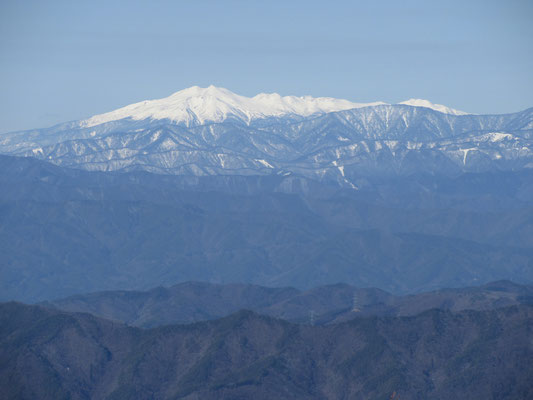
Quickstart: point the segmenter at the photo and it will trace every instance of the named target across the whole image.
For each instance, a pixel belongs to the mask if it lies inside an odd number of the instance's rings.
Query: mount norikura
[[[35,157],[63,166],[102,171],[128,171],[141,170],[167,174],[190,175],[253,175],[294,174],[351,188],[358,188],[366,183],[365,178],[379,176],[405,176],[419,172],[456,176],[462,172],[514,171],[533,167],[533,109],[506,115],[473,115],[422,100],[412,100],[392,105],[379,102],[363,104],[338,99],[285,96],[274,94],[261,94],[251,98],[237,95],[225,89],[211,86],[207,88],[191,87],[163,99],[140,102],[111,112],[45,129],[17,132],[0,135],[0,153]]]

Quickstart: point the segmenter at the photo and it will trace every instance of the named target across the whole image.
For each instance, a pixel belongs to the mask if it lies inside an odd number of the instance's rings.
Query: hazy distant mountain
[[[419,172],[429,172],[452,176],[468,171],[520,170],[533,167],[532,137],[533,127],[533,109],[507,115],[471,115],[423,100],[412,99],[397,105],[379,103],[361,104],[332,98],[282,97],[276,94],[262,94],[249,98],[212,86],[205,89],[194,87],[176,93],[165,99],[145,101],[81,121],[72,122],[45,129],[10,133],[0,135],[0,152],[48,160],[59,165],[98,171],[122,171],[143,170],[157,173],[200,176],[211,175],[246,175],[295,174],[321,181],[333,182],[347,188],[359,188],[363,178],[371,176],[401,176]]]
[[[147,330],[129,327],[85,314],[71,313],[14,303],[0,304],[0,384],[3,399],[57,399],[64,398],[93,399],[246,399],[290,398],[295,399],[430,399],[524,399],[532,397],[533,353],[531,346],[531,326],[533,307],[516,306],[490,311],[464,311],[456,314],[440,310],[433,310],[411,317],[358,318],[349,322],[325,326],[298,325],[244,311],[219,320],[182,326],[176,325]]]
[[[317,287],[306,291],[298,290],[294,288],[270,288],[253,285],[239,284],[230,284],[222,285],[194,282],[181,283],[167,288],[161,287],[144,292],[136,291],[112,291],[78,295],[44,303],[44,305],[71,312],[87,312],[100,317],[123,322],[133,326],[150,327],[179,323],[189,323],[220,318],[243,309],[295,322],[311,323],[319,325],[348,320],[363,316],[404,316],[415,315],[433,308],[449,310],[456,312],[466,310],[488,310],[522,304],[533,304],[533,286],[518,285],[507,281],[497,281],[482,286],[457,289],[448,289],[406,296],[395,296],[379,289],[359,288],[344,284]]]
[[[244,177],[188,177],[153,175],[139,172],[126,174],[89,172],[62,168],[29,158],[0,157],[0,297],[5,300],[39,301],[92,291],[126,289],[146,290],[158,286],[193,280],[223,283],[235,282],[306,288],[342,282],[359,287],[376,287],[394,293],[426,291],[444,287],[472,286],[499,279],[533,282],[533,236],[532,211],[533,175],[528,171],[462,175],[456,178],[431,177],[424,175],[388,181],[369,181],[362,190],[343,189],[292,176]]]
[[[193,87],[179,91],[166,98],[140,102],[103,114],[94,116],[80,122],[80,126],[91,127],[99,125],[104,123],[126,119],[137,120],[169,120],[179,125],[192,126],[234,120],[249,124],[253,121],[266,119],[272,117],[307,117],[337,111],[381,104],[383,102],[369,103],[354,103],[346,100],[331,98],[314,98],[310,96],[299,97],[293,96],[281,96],[276,93],[269,94],[263,93],[251,98],[238,95],[226,89],[213,86],[207,88]]]
[[[303,289],[341,282],[360,287],[376,287],[396,294],[480,284],[502,278],[526,283],[533,281],[533,175],[532,171],[533,109],[506,115],[473,115],[415,98],[400,104],[360,104],[332,98],[297,97],[262,94],[249,99],[224,89],[192,87],[160,100],[146,101],[87,119],[49,128],[0,135],[0,152],[26,157],[0,156],[0,300],[38,301],[93,291],[127,289],[143,290],[190,280],[220,283],[242,282],[270,286],[292,286]]]

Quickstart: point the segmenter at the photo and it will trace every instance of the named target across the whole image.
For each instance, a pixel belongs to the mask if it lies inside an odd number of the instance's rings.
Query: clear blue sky
[[[146,99],[164,97],[189,86],[214,84],[244,95],[253,95],[259,92],[336,97],[362,102],[377,101],[396,102],[410,98],[422,98],[474,113],[514,112],[533,106],[533,0],[440,1],[223,1],[42,1],[0,0],[0,132],[49,126],[63,121],[79,119]]]

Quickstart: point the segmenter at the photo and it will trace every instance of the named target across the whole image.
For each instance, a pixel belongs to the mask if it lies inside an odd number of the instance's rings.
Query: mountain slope
[[[287,96],[283,97],[276,93],[268,94],[262,93],[250,98],[238,95],[226,89],[213,86],[207,88],[193,87],[177,92],[164,99],[145,101],[133,104],[108,113],[94,116],[79,123],[84,127],[90,127],[113,121],[129,118],[133,120],[168,120],[187,126],[202,125],[208,122],[221,122],[230,119],[244,122],[248,124],[252,121],[273,117],[298,116],[303,117],[347,109],[383,104],[378,102],[363,104],[340,99]]]
[[[468,113],[450,108],[446,106],[439,104],[433,104],[427,100],[419,99],[410,99],[397,104],[403,104],[418,107],[423,107],[432,109],[446,114],[459,115],[467,115]]]
[[[40,158],[60,165],[90,170],[111,171],[143,170],[164,174],[204,176],[209,175],[262,175],[295,173],[316,180],[329,182],[348,188],[358,188],[360,179],[373,176],[406,176],[414,173],[425,172],[455,176],[462,172],[527,169],[533,166],[532,140],[533,124],[533,109],[507,115],[472,115],[420,100],[411,100],[398,105],[376,104],[359,104],[337,99],[282,96],[261,94],[252,98],[243,97],[221,88],[210,87],[206,89],[195,87],[176,93],[165,99],[142,102],[85,120],[72,122],[46,129],[4,134],[0,136],[0,153]]]
[[[404,316],[415,315],[433,308],[457,312],[465,310],[488,310],[522,304],[533,304],[533,286],[518,285],[507,281],[499,281],[476,287],[453,289],[448,289],[405,296],[395,296],[378,289],[364,289],[342,284],[318,287],[304,291],[291,288],[270,288],[252,285],[238,284],[221,285],[195,282],[182,283],[167,288],[161,287],[144,292],[128,291],[114,291],[90,293],[47,302],[42,305],[72,312],[87,312],[97,316],[145,328],[178,323],[189,323],[220,318],[243,309],[251,310],[258,313],[295,322],[311,323],[311,314],[315,325],[349,320],[363,316]]]
[[[220,320],[184,326],[170,326],[147,330],[130,328],[85,314],[72,314],[13,303],[0,304],[0,386],[6,399],[40,398],[113,399],[131,398],[144,399],[192,398],[213,399],[227,398],[358,399],[400,397],[405,398],[474,399],[524,399],[532,396],[533,353],[530,347],[532,308],[527,306],[511,307],[493,311],[452,313],[434,310],[412,317],[396,318],[359,318],[349,322],[322,327],[296,325],[244,311]]]
[[[65,169],[28,158],[0,157],[0,249],[3,261],[0,266],[2,298],[36,301],[101,290],[146,289],[191,280],[221,283],[239,282],[305,288],[342,282],[361,287],[376,287],[395,293],[401,293],[478,284],[499,279],[532,282],[531,211],[531,174],[474,175],[442,180],[432,177],[376,182],[358,191],[344,190],[295,177],[207,177],[203,179],[133,173],[129,174],[97,173]],[[493,183],[506,182],[495,190]]]

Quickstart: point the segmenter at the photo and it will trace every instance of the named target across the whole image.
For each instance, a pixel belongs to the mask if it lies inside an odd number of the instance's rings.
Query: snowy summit
[[[90,127],[113,121],[129,118],[136,120],[153,119],[157,120],[166,119],[189,126],[199,125],[209,122],[221,122],[229,118],[236,118],[248,124],[253,120],[271,117],[280,117],[293,115],[305,117],[312,115],[378,105],[387,104],[382,102],[364,103],[355,103],[347,100],[325,97],[316,98],[309,96],[282,96],[276,93],[267,94],[262,93],[252,97],[247,97],[236,94],[227,89],[211,86],[204,88],[194,86],[175,93],[166,98],[139,102],[110,112],[94,116],[79,123],[84,127]],[[400,103],[415,106],[428,107],[441,112],[457,115],[465,113],[439,105],[435,105],[425,100],[410,100]]]
[[[417,107],[422,107],[429,108],[442,113],[454,115],[467,115],[468,113],[454,109],[448,107],[440,104],[434,104],[427,100],[419,99],[409,99],[409,100],[398,103],[399,104],[407,105]]]
[[[177,92],[166,98],[135,103],[108,113],[97,115],[82,121],[82,125],[88,127],[126,118],[131,118],[135,120],[150,119],[167,119],[177,122],[183,123],[188,126],[202,124],[206,122],[220,122],[230,117],[237,118],[248,123],[253,120],[271,117],[279,117],[289,115],[307,116],[311,115],[382,104],[384,103],[379,102],[364,104],[351,102],[347,100],[323,97],[319,98],[314,98],[310,96],[299,97],[293,96],[281,96],[276,93],[268,94],[262,93],[250,98],[236,94],[227,89],[211,86],[204,88],[194,86]]]

